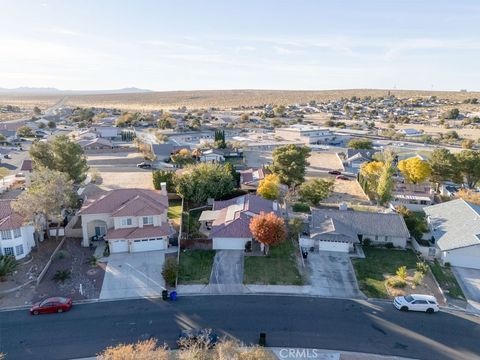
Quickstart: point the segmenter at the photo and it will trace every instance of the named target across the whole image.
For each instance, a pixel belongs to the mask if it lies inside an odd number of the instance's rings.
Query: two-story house
[[[23,258],[30,253],[31,249],[35,246],[34,235],[34,227],[31,225],[24,225],[24,217],[14,211],[11,205],[13,200],[0,200],[0,253],[7,256],[9,255],[13,256],[18,260]]]
[[[165,250],[168,246],[168,238],[173,232],[167,218],[168,202],[166,183],[161,183],[161,191],[142,189],[120,189],[112,190],[95,199],[86,202],[78,214],[81,216],[83,237],[82,246],[89,246],[93,236],[103,237],[108,243],[111,253],[136,252],[159,250]]]

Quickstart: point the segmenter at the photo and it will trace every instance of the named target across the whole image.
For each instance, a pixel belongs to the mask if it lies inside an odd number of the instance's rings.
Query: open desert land
[[[0,121],[5,121],[29,118],[33,115],[33,109],[36,105],[43,111],[59,102],[64,97],[59,95],[51,96],[47,95],[21,94],[0,94],[0,108],[9,105],[21,107],[21,112],[0,112]]]
[[[328,101],[342,98],[361,97],[370,96],[374,97],[394,95],[400,98],[414,98],[434,96],[460,101],[475,97],[480,98],[480,92],[460,92],[372,89],[352,89],[350,90],[310,90],[306,91],[268,90],[209,90],[187,91],[146,92],[138,93],[80,95],[60,94],[51,95],[19,94],[0,94],[0,106],[8,104],[28,108],[38,107],[45,108],[53,105],[66,96],[65,105],[70,106],[112,108],[134,111],[148,111],[162,109],[174,109],[185,106],[190,109],[212,108],[228,109],[234,107],[247,107],[268,104],[281,104],[285,105],[299,103],[305,103],[312,100],[321,101]]]

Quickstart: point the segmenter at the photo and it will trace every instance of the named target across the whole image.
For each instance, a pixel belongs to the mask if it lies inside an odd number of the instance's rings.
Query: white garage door
[[[152,239],[134,240],[132,243],[131,252],[140,252],[158,250],[164,250],[165,248],[165,240],[161,239],[162,238],[158,238],[156,239]]]
[[[455,252],[451,252],[449,255],[444,258],[444,261],[450,263],[450,265],[454,266],[470,268],[476,269],[480,269],[480,260],[478,257],[465,255],[455,254]]]
[[[109,241],[110,248],[110,252],[113,253],[117,253],[128,252],[128,241],[126,240],[111,240],[113,241]]]
[[[319,241],[319,250],[322,251],[326,251],[345,252],[349,253],[349,243],[343,242],[320,241]]]

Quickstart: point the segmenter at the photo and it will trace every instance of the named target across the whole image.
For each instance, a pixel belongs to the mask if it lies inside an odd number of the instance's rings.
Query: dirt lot
[[[103,189],[108,190],[120,188],[136,188],[153,189],[152,172],[147,170],[132,172],[113,172],[101,171],[100,173],[103,180],[100,186]]]
[[[324,200],[323,203],[331,203],[338,204],[342,202],[345,202],[349,204],[362,204],[366,205],[371,203],[370,202],[363,192],[359,184],[356,180],[335,180],[334,185],[334,189],[330,197]]]
[[[38,288],[35,288],[35,282],[15,292],[4,295],[0,298],[0,307],[8,307],[29,304],[45,297],[57,295],[62,296],[69,296],[76,300],[83,299],[98,298],[103,281],[104,273],[104,264],[99,264],[96,266],[91,266],[88,261],[92,256],[94,251],[88,248],[84,248],[80,246],[80,239],[67,239],[52,263],[44,278],[41,282]],[[30,279],[35,279],[41,271],[47,262],[51,254],[59,243],[53,238],[41,243],[38,251],[32,251],[33,259],[31,262],[19,266],[15,275],[8,278],[6,282],[0,283],[0,290],[5,290],[19,285]],[[69,270],[72,276],[63,283],[56,282],[53,277],[57,270]],[[82,287],[83,294],[80,293],[80,283]]]
[[[344,169],[342,163],[336,154],[331,152],[315,152],[311,154],[308,160],[310,163],[309,169],[314,170],[326,171],[335,170],[343,171]]]

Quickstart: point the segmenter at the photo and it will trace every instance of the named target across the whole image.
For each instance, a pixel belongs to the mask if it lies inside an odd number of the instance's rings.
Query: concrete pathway
[[[476,269],[457,267],[452,267],[452,270],[467,300],[468,304],[465,311],[480,315],[480,269]]]
[[[208,287],[203,291],[213,293],[241,293],[245,291],[243,284],[244,256],[244,251],[240,250],[218,250],[215,256],[209,283]]]
[[[109,255],[104,279],[100,295],[100,299],[112,299],[142,297],[156,296],[160,296],[165,287],[165,283],[161,273],[165,258],[165,251],[152,251],[150,252],[114,254]]]
[[[314,295],[347,298],[366,298],[359,289],[353,267],[351,263],[349,254],[337,252],[321,252],[317,253],[309,253],[305,263],[310,272],[311,294]]]

